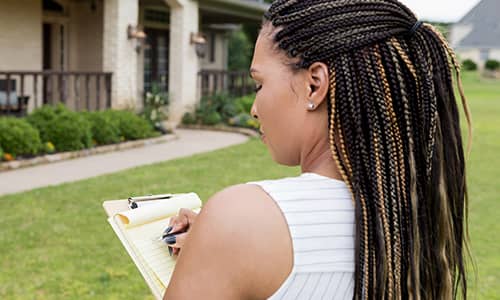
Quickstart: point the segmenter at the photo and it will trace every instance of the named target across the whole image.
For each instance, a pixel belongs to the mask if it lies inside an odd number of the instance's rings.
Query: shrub
[[[487,60],[485,63],[485,69],[492,71],[495,71],[500,69],[500,62],[496,60]]]
[[[116,122],[117,127],[119,131],[119,136],[124,138],[126,140],[133,140],[157,136],[154,131],[152,126],[149,122],[137,115],[130,111],[110,110],[103,112],[111,118],[112,122]]]
[[[215,94],[202,97],[199,104],[196,109],[196,119],[205,124],[204,120],[213,119],[213,120],[217,119],[215,112],[219,115],[221,121],[227,122],[228,119],[236,115],[238,111],[233,99],[226,93],[217,93]]]
[[[214,111],[212,111],[202,116],[202,123],[206,125],[215,125],[221,122],[222,118],[220,114],[218,112]]]
[[[85,113],[79,113],[71,111],[62,104],[54,106],[47,105],[35,110],[27,119],[40,133],[41,139],[43,143],[51,142],[57,151],[67,151],[78,150],[90,147],[92,138],[91,125],[89,121],[85,117]]]
[[[471,59],[467,59],[462,62],[462,66],[465,71],[473,71],[477,70],[477,64],[473,61]]]
[[[31,114],[27,116],[26,120],[34,127],[39,131],[41,140],[44,142],[48,142],[50,140],[47,134],[47,132],[52,125],[56,116],[61,115],[59,114],[70,112],[63,104],[60,103],[54,106],[49,105],[45,105],[40,108],[34,110]]]
[[[151,92],[147,92],[144,101],[144,105],[142,115],[152,126],[152,127],[157,129],[161,129],[161,122],[167,119],[168,107],[169,101],[168,94],[162,91],[158,83],[153,83],[152,86]]]
[[[103,111],[98,112],[90,112],[85,114],[86,118],[90,122],[92,135],[93,140],[95,141],[97,145],[104,145],[109,144],[116,143],[120,142],[120,138],[119,123],[113,120],[111,115]]]
[[[194,124],[196,123],[196,119],[191,112],[187,112],[183,115],[182,120],[182,124],[187,124],[185,125]]]
[[[250,113],[251,109],[252,106],[255,99],[255,94],[251,94],[249,95],[243,96],[238,98],[234,100],[236,107],[238,107],[238,114],[241,113],[245,112],[246,113]]]
[[[1,146],[0,147],[0,161],[2,161],[4,156],[4,152]]]
[[[40,151],[41,147],[39,132],[34,128],[25,120],[12,117],[2,117],[0,120],[0,146],[5,154],[9,154],[13,156],[24,155],[35,155]]]
[[[241,127],[245,127],[254,129],[258,129],[260,125],[258,121],[252,117],[247,113],[242,113],[230,119],[228,123],[233,126]]]
[[[75,112],[66,112],[58,115],[54,118],[52,123],[47,132],[47,138],[54,146],[57,151],[67,151],[78,150],[91,147],[92,134],[91,131],[91,124],[83,115]]]

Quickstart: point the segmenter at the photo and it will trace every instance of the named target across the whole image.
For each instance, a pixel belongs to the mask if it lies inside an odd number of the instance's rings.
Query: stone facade
[[[112,107],[118,109],[130,107],[134,107],[139,95],[137,89],[137,54],[135,50],[135,40],[127,38],[127,29],[128,25],[136,26],[138,22],[138,15],[139,7],[137,1],[121,0],[106,0],[104,4],[103,52],[103,67],[104,71],[113,72]]]

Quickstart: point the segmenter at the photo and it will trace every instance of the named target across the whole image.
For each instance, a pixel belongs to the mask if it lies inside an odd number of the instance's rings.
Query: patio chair
[[[26,112],[29,99],[29,96],[18,96],[16,90],[16,80],[11,78],[10,83],[10,90],[8,100],[7,97],[7,80],[3,78],[0,82],[0,114],[24,115]]]

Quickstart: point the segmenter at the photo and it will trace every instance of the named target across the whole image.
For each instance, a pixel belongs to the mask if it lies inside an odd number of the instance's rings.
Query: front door
[[[169,41],[169,31],[167,30],[145,28],[145,32],[147,36],[144,52],[144,92],[150,92],[154,84],[158,85],[161,90],[165,92],[168,91],[168,73]]]

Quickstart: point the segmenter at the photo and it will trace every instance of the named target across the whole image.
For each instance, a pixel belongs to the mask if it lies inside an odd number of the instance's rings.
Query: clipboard
[[[123,215],[124,214],[129,216],[136,215],[146,211],[158,211],[158,201],[163,207],[171,199],[173,203],[177,202],[173,207],[179,206],[179,203],[184,203],[195,212],[200,212],[202,204],[200,197],[194,193],[180,193],[178,194],[168,194],[148,195],[116,200],[108,200],[103,202],[103,207],[108,217],[108,221],[142,275],[150,289],[156,299],[161,299],[165,290],[169,275],[161,275],[161,271],[152,267],[154,264],[148,263],[148,259],[152,259],[159,256],[155,255],[144,256],[144,252],[135,245],[136,239],[128,235],[128,231],[117,218],[117,214]],[[146,223],[134,227],[128,230],[134,230],[139,227],[154,226],[155,228],[154,232],[159,234],[163,231],[167,224],[165,223],[166,219],[161,219]],[[175,258],[174,261],[168,261],[158,266],[165,266],[165,272],[167,268],[170,275],[175,264]],[[133,203],[137,204],[139,209],[132,208]],[[162,226],[156,229],[157,224]],[[153,232],[149,230],[147,234]],[[148,207],[149,203],[152,206]],[[140,235],[142,240],[143,235]],[[167,248],[164,249],[168,252]],[[177,198],[176,196],[182,196]]]
[[[168,199],[172,198],[176,196],[185,195],[185,193],[180,193],[176,194],[154,194],[156,195],[151,194],[140,196],[131,196],[126,199],[112,200],[107,200],[102,203],[103,207],[108,217],[110,217],[120,212],[125,211],[128,209],[134,209],[138,207],[142,201],[144,203],[150,201]]]

